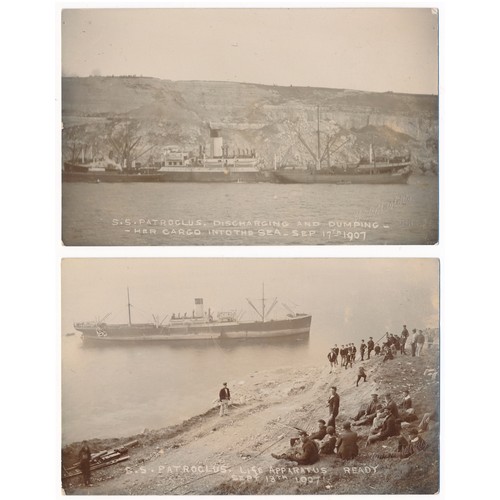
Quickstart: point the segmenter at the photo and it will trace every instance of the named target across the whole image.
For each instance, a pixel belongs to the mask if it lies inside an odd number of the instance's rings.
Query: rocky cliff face
[[[411,152],[416,163],[425,168],[437,164],[438,108],[438,96],[377,93],[335,89],[271,86],[241,83],[191,81],[177,82],[141,77],[90,77],[86,78],[62,78],[63,155],[74,154],[77,148],[93,143],[93,151],[106,151],[112,124],[121,121],[131,120],[140,125],[138,130],[150,161],[157,160],[166,145],[176,145],[183,149],[195,151],[200,144],[208,145],[210,126],[221,129],[224,140],[231,150],[253,148],[269,167],[276,157],[281,161],[314,161],[303,142],[310,144],[311,149],[317,150],[317,110],[319,105],[320,115],[320,142],[323,148],[330,144],[330,161],[353,161],[367,155],[369,144],[373,143],[377,154],[394,154]]]

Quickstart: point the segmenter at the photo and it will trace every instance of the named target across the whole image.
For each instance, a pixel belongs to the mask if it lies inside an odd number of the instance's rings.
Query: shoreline
[[[397,401],[404,388],[409,388],[419,418],[434,407],[439,396],[439,377],[433,380],[424,373],[439,367],[439,351],[426,349],[422,357],[399,356],[383,364],[381,355],[364,362],[357,361],[349,370],[337,368],[329,375],[329,366],[291,367],[252,373],[244,380],[230,385],[233,401],[228,418],[218,417],[218,407],[213,407],[178,424],[121,438],[87,440],[93,452],[120,447],[128,441],[137,440],[138,444],[128,450],[129,460],[92,472],[92,488],[83,487],[79,477],[64,482],[65,494],[317,494],[346,493],[436,493],[439,482],[439,425],[433,425],[424,435],[430,449],[406,460],[376,459],[375,454],[394,448],[392,440],[373,444],[366,451],[361,445],[359,456],[347,463],[335,457],[323,457],[313,466],[297,468],[294,463],[273,459],[269,454],[285,451],[289,438],[297,435],[294,426],[310,431],[317,428],[317,420],[328,416],[326,405],[330,385],[337,385],[341,400],[337,425],[338,433],[342,423],[357,413],[359,407],[370,399],[369,394],[391,392]],[[62,458],[64,467],[74,463],[81,443],[75,442],[63,447]],[[368,380],[356,387],[357,368],[362,365],[367,370]],[[362,444],[369,428],[356,427]],[[412,462],[418,463],[418,467],[407,468]]]

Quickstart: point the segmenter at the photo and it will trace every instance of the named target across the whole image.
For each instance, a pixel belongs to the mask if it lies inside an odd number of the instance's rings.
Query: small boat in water
[[[308,314],[294,312],[283,303],[288,312],[282,319],[268,319],[271,312],[278,303],[277,297],[273,299],[271,306],[267,309],[263,288],[262,305],[260,309],[254,306],[250,299],[246,299],[258,316],[260,320],[252,321],[240,321],[241,316],[235,311],[226,311],[220,312],[214,317],[210,309],[205,313],[202,298],[195,298],[195,307],[191,316],[178,314],[172,314],[169,320],[166,324],[155,319],[155,323],[132,323],[130,309],[130,298],[128,302],[129,323],[124,324],[109,324],[104,321],[74,323],[74,328],[81,333],[81,337],[84,343],[104,344],[111,343],[191,341],[212,340],[251,339],[275,339],[309,335],[312,317]]]

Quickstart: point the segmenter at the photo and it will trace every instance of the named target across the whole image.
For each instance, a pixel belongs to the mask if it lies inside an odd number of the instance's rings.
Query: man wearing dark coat
[[[364,340],[362,340],[362,342],[360,346],[361,361],[364,361],[364,357],[367,346]]]
[[[318,422],[319,426],[318,430],[309,436],[310,439],[314,440],[318,440],[320,441],[326,436],[327,432],[326,422],[322,419],[321,418]]]
[[[385,394],[385,408],[389,410],[396,420],[399,416],[399,412],[397,404],[394,402],[390,393]]]
[[[368,342],[367,345],[368,351],[367,355],[367,359],[370,359],[370,355],[373,350],[375,346],[374,342],[372,337],[370,337]]]
[[[375,393],[371,395],[373,399],[369,403],[365,408],[361,408],[358,413],[353,419],[356,423],[362,419],[365,420],[368,418],[372,420],[375,416],[380,403],[378,399],[378,394]],[[353,424],[356,425],[358,424]]]
[[[340,400],[339,396],[336,391],[337,391],[336,387],[332,385],[331,390],[331,394],[328,401],[329,413],[330,417],[327,426],[333,427],[335,434],[335,420],[339,412],[339,408]]]
[[[221,417],[228,414],[228,408],[230,400],[230,391],[227,386],[226,382],[223,383],[223,388],[220,390],[219,395],[220,411],[220,415]]]
[[[315,442],[309,438],[305,431],[301,431],[300,436],[302,443],[302,453],[286,453],[279,455],[272,453],[271,456],[277,459],[284,459],[296,462],[299,465],[311,465],[317,462],[319,458],[319,451],[317,446]]]
[[[340,351],[340,350],[337,345],[336,343],[334,349],[335,356],[336,354],[335,365],[338,365],[338,358]]]
[[[408,409],[412,408],[412,402],[411,398],[409,394],[409,390],[405,389],[407,390],[404,390],[404,396],[402,401],[399,406],[404,410],[408,410]]]
[[[358,455],[358,447],[357,443],[358,435],[351,430],[351,426],[349,422],[343,424],[344,432],[340,436],[337,442],[337,456],[342,459],[346,460],[350,460]]]
[[[396,421],[393,415],[386,408],[385,412],[387,416],[384,421],[381,429],[378,433],[370,435],[367,440],[367,445],[377,441],[385,440],[389,437],[393,436],[397,436],[399,433],[397,426]]]
[[[418,429],[414,428],[410,428],[408,432],[409,436],[406,438],[402,436],[399,438],[398,447],[396,452],[391,452],[387,453],[377,454],[377,458],[400,458],[402,459],[407,458],[416,453],[426,450],[428,446],[426,442],[418,433]]]
[[[359,382],[363,377],[364,381],[365,382],[366,382],[367,376],[365,371],[363,367],[360,367],[358,371],[358,375],[356,383],[356,387],[358,387]]]
[[[81,450],[79,452],[79,462],[80,468],[82,472],[85,486],[91,486],[90,479],[90,468],[91,452],[87,441],[83,441]]]
[[[327,427],[327,432],[326,436],[329,438],[321,445],[320,450],[320,454],[323,455],[330,455],[335,453],[335,450],[337,438],[334,431],[333,427],[329,426],[331,427]]]

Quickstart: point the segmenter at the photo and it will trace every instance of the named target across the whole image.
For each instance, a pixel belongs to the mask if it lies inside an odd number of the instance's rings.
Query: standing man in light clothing
[[[422,330],[419,330],[416,341],[417,343],[416,354],[417,356],[421,356],[422,352],[425,342],[425,337]]]
[[[228,414],[228,407],[230,400],[230,392],[228,388],[227,389],[227,384],[225,381],[223,384],[223,388],[221,389],[219,393],[220,411],[220,417],[221,417]]]
[[[414,329],[412,330],[412,334],[410,338],[411,348],[412,357],[415,357],[416,353],[417,343],[417,335],[418,337],[417,331],[418,330]]]

